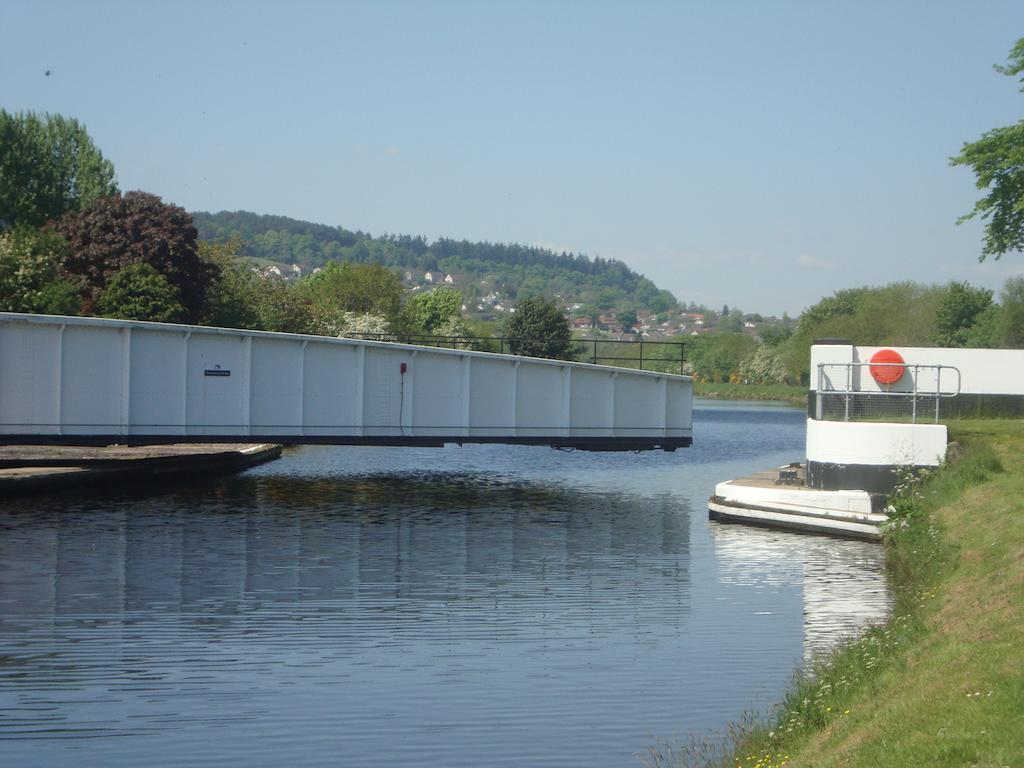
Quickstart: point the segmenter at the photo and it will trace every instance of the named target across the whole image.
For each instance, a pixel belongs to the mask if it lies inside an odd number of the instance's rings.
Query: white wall
[[[876,466],[937,466],[945,455],[947,432],[945,425],[822,421],[807,419],[807,460],[819,462]]]
[[[960,391],[967,394],[1024,394],[1024,350],[923,348],[919,347],[888,347],[899,352],[907,364],[953,366],[960,372]],[[817,387],[818,363],[854,362],[867,364],[876,352],[887,347],[833,345],[813,345],[811,351],[810,387]],[[854,388],[865,392],[875,392],[883,390],[871,376],[866,366],[854,368]],[[934,371],[922,370],[918,373],[918,391],[935,391],[936,375]],[[943,392],[956,392],[957,374],[952,371],[942,371],[941,388]],[[896,384],[890,387],[891,391],[912,391],[911,370]],[[834,377],[846,377],[841,368],[827,368],[825,373]],[[832,385],[840,389],[845,388],[845,379],[839,378]]]
[[[0,313],[0,434],[369,436],[444,437],[690,437],[692,430],[692,380],[688,377],[575,363],[355,340],[126,321]],[[207,375],[211,371],[231,372],[220,376]]]

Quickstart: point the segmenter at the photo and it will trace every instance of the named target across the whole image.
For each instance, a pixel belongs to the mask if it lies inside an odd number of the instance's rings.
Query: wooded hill
[[[332,260],[374,264],[410,271],[418,278],[428,271],[454,275],[466,299],[471,300],[496,290],[510,300],[531,295],[557,295],[565,301],[593,305],[602,309],[646,309],[658,313],[677,306],[675,297],[618,261],[517,244],[474,242],[444,238],[429,243],[423,236],[395,235],[372,236],[368,233],[292,219],[284,216],[262,215],[244,211],[193,212],[193,218],[201,239],[216,241],[238,236],[244,243],[243,255],[284,265],[297,264],[305,273]]]

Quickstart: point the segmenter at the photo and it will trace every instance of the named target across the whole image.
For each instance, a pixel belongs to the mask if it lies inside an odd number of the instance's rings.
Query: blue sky
[[[1008,274],[1024,274],[1024,255],[979,264],[981,226],[953,224],[979,197],[968,169],[948,167],[948,158],[987,129],[1021,120],[1024,102],[1017,83],[992,71],[1024,31],[1024,3],[1016,2],[506,2],[261,3],[257,2],[62,2],[7,0],[0,7],[0,108],[59,112],[80,119],[116,168],[121,189],[144,189],[191,210],[248,209],[370,231],[531,243],[623,260],[684,300],[791,315],[840,288],[910,279],[925,282],[963,280],[997,289]]]

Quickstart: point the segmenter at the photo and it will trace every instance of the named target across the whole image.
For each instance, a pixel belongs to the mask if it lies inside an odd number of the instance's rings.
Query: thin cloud
[[[798,257],[797,261],[799,266],[804,269],[830,269],[834,268],[835,264],[831,262],[821,260],[807,253],[801,253]]]

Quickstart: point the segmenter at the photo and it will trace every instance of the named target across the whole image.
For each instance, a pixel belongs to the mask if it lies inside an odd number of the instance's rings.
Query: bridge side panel
[[[537,437],[564,436],[567,430],[561,425],[569,423],[569,416],[565,411],[566,404],[563,392],[563,366],[540,364],[534,364],[524,361],[517,369],[516,413],[517,417],[516,429],[519,436]]]
[[[365,385],[363,401],[363,414],[364,434],[368,436],[412,436],[411,427],[405,428],[414,417],[412,410],[412,390],[415,384],[411,353],[403,350],[391,350],[368,346],[365,355]],[[406,363],[406,374],[401,373],[401,364]]]
[[[121,431],[123,391],[124,342],[122,329],[68,326],[63,331],[61,382],[61,419],[63,434],[117,434]]]
[[[415,385],[413,392],[413,425],[416,436],[449,436],[461,434],[464,427],[464,394],[463,358],[458,356],[434,354],[427,352],[418,352],[410,368],[414,367]]]
[[[615,415],[615,435],[621,437],[657,437],[664,436],[666,427],[666,415],[665,400],[662,396],[663,380],[651,377],[631,377],[619,375],[615,381],[614,405]]]
[[[332,435],[361,435],[363,407],[363,348],[335,344],[311,342],[306,348],[304,359],[303,392],[303,422],[305,434],[313,436]]]
[[[131,336],[130,375],[130,432],[134,434],[184,434],[185,408],[186,377],[183,368],[187,358],[188,337],[186,333],[133,329]]]
[[[514,362],[503,360],[488,360],[480,358],[471,358],[470,391],[470,436],[515,435],[516,411],[516,367]]]
[[[303,418],[303,380],[304,376],[303,343],[298,340],[287,340],[281,341],[254,337],[251,348],[251,371],[250,418],[252,435],[301,435]]]
[[[670,437],[689,437],[692,433],[692,381],[668,380],[666,396],[666,434]]]
[[[572,436],[587,437],[597,437],[612,436],[614,432],[614,417],[608,404],[614,395],[615,383],[614,375],[609,372],[584,369],[573,370],[572,379],[570,427]]]
[[[187,370],[187,432],[191,435],[245,435],[248,427],[248,415],[246,407],[248,392],[244,391],[248,372],[244,353],[247,342],[246,336],[194,333],[189,340]]]
[[[42,326],[23,323],[5,323],[0,326],[0,434],[60,434],[60,408],[61,334],[59,326]]]

